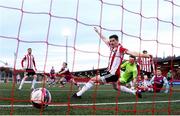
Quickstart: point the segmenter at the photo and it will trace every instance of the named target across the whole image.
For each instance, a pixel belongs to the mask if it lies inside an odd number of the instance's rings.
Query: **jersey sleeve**
[[[125,68],[128,63],[128,61],[124,62],[121,66],[121,68]]]
[[[165,88],[165,93],[168,93],[169,89],[169,85],[167,80],[166,77],[163,77],[164,84],[166,89]]]
[[[168,82],[166,78],[167,77],[163,77],[164,84],[168,84]]]
[[[153,76],[150,81],[151,85],[154,81],[155,76]]]
[[[129,50],[121,46],[120,49],[120,50],[121,53],[125,53]]]
[[[24,67],[24,62],[26,59],[26,55],[25,55],[22,60],[21,62],[21,66]]]

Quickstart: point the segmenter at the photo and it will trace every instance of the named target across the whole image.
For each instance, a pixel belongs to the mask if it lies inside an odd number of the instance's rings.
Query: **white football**
[[[30,99],[34,107],[38,108],[41,109],[39,108],[44,108],[48,106],[49,103],[51,103],[51,95],[49,91],[45,88],[38,88],[34,89],[31,93],[31,95]]]

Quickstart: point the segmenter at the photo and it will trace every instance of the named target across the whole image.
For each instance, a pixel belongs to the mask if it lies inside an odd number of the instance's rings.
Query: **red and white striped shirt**
[[[27,69],[33,69],[33,67],[36,68],[34,57],[34,56],[30,54],[26,54],[28,55],[25,55],[21,62],[21,66]],[[25,67],[24,65],[24,60],[26,63]]]
[[[128,50],[124,48],[123,47],[120,43],[117,47],[112,49],[110,54],[108,66],[108,71],[113,75],[117,75],[119,78],[120,74],[120,66],[122,62],[124,55],[124,53]]]
[[[139,60],[140,70],[147,72],[153,72],[155,68],[154,66],[154,62],[153,62],[152,58],[142,58]]]

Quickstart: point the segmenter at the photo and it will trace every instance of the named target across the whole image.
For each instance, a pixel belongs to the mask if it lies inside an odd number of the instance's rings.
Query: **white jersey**
[[[150,81],[148,80],[143,80],[142,84],[144,87],[148,87],[152,85]]]

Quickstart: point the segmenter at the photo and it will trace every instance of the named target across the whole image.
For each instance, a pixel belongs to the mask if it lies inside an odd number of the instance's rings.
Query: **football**
[[[41,109],[42,108],[46,108],[47,107],[50,102],[51,104],[51,95],[49,91],[45,88],[37,88],[35,89],[31,92],[31,94],[30,98],[32,105],[36,108]]]

